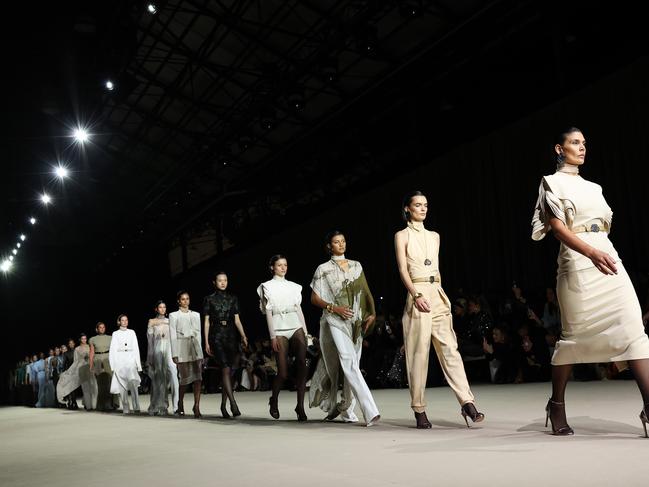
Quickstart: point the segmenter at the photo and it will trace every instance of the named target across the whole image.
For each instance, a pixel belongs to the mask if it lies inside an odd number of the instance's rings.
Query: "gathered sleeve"
[[[551,218],[556,218],[562,221],[568,228],[572,228],[575,211],[575,207],[571,200],[561,198],[548,177],[543,177],[539,187],[539,192],[532,220],[532,239],[538,241],[544,238],[550,228],[549,223]]]
[[[259,302],[259,308],[261,313],[265,314],[267,310],[271,308],[270,301],[270,294],[268,288],[262,282],[257,289],[257,293],[260,299]]]
[[[332,301],[328,291],[328,285],[325,278],[325,274],[323,271],[322,266],[319,266],[316,270],[312,279],[310,286],[315,293],[322,299],[327,302],[331,302]]]

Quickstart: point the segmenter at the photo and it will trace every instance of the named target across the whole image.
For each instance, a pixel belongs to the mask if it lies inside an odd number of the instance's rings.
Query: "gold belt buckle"
[[[221,326],[227,326],[227,322],[228,324],[227,320],[221,320],[220,322]]]

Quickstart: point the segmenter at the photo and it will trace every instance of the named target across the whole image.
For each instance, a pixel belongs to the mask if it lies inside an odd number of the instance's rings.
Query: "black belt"
[[[103,352],[95,352],[95,355],[102,354],[110,353],[108,352],[110,351],[105,351]]]

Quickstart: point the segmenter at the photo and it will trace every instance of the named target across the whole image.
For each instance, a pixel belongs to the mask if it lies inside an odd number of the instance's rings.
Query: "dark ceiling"
[[[35,260],[44,248],[61,256],[73,255],[81,268],[104,272],[120,259],[136,257],[154,244],[162,256],[170,247],[210,228],[216,233],[217,247],[245,244],[322,207],[334,197],[337,201],[389,179],[393,173],[430,161],[434,156],[535,110],[646,54],[647,32],[640,16],[629,16],[623,1],[614,6],[592,2],[479,1],[316,0],[300,1],[158,1],[152,14],[147,2],[113,1],[48,3],[38,9],[21,5],[5,18],[13,25],[3,33],[12,71],[4,75],[5,111],[2,140],[3,156],[1,254],[8,252],[31,214],[39,215],[38,236],[23,250]],[[51,176],[51,167],[57,160],[69,165],[73,177],[62,185]],[[92,134],[90,142],[80,147],[69,136],[73,127],[86,125]],[[36,198],[43,189],[51,193],[55,203],[45,210]],[[103,85],[109,78],[116,86],[111,92]]]

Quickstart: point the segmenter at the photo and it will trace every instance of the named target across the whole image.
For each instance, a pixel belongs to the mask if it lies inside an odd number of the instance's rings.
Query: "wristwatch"
[[[417,292],[417,293],[413,295],[413,300],[415,300],[421,297],[423,297],[423,294],[421,292]]]

